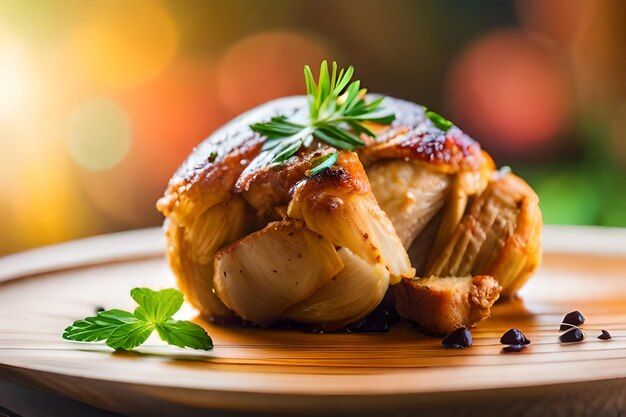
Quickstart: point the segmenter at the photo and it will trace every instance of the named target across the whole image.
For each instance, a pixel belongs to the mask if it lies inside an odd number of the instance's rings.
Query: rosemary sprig
[[[337,152],[333,152],[316,158],[312,161],[312,167],[304,173],[306,176],[310,177],[314,176],[328,168],[332,166],[337,160],[339,156]]]
[[[445,133],[455,124],[434,111],[429,110],[423,106],[424,111],[427,118],[432,122],[434,126],[441,130]]]
[[[316,83],[309,66],[304,66],[304,73],[309,111],[308,120],[299,123],[283,115],[274,117],[268,122],[251,124],[251,129],[267,137],[260,154],[251,165],[260,166],[267,164],[274,165],[279,164],[296,154],[302,146],[311,146],[315,138],[340,150],[352,150],[365,144],[358,135],[363,134],[372,137],[376,136],[364,124],[364,122],[374,122],[382,124],[390,124],[395,118],[395,114],[385,113],[381,105],[383,96],[368,103],[365,99],[366,90],[361,88],[360,81],[351,81],[354,70],[351,65],[347,70],[342,69],[338,72],[337,63],[333,62],[331,71],[329,71],[328,62],[322,61],[320,68],[319,79]],[[309,171],[311,176],[331,166],[337,160],[336,156],[325,159],[318,165]]]

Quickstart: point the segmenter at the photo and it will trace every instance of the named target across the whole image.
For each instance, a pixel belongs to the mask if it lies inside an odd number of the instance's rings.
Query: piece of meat
[[[541,212],[538,207],[538,198],[534,192],[523,180],[512,174],[497,175],[483,193],[477,196],[445,245],[439,251],[431,253],[431,260],[424,274],[440,276],[460,276],[474,274],[490,274],[503,286],[502,296],[512,296],[536,269],[539,265],[541,256],[540,243],[540,233],[542,226]]]
[[[415,269],[418,277],[424,276],[424,274],[428,260],[435,244],[438,233],[441,229],[442,220],[447,209],[442,208],[430,221],[412,243],[407,251],[412,265]]]
[[[250,221],[253,217],[244,200],[238,196],[234,196],[227,201],[214,205],[198,215],[193,221],[187,221],[186,227],[178,225],[172,218],[166,222],[166,234],[168,245],[167,252],[169,263],[176,276],[178,286],[184,293],[188,301],[201,311],[211,311],[211,317],[217,321],[221,321],[232,316],[231,312],[215,294],[213,279],[214,273],[214,256],[217,251],[240,238],[250,232],[253,227]]]
[[[445,133],[433,126],[428,119],[422,119],[415,125],[406,124],[402,118],[398,118],[387,132],[382,133],[372,144],[359,150],[360,156],[366,166],[373,162],[386,159],[414,160],[429,163],[431,167],[445,173],[455,173],[463,171],[472,171],[480,169],[487,161],[478,143],[465,134],[458,127],[453,127]],[[413,110],[423,117],[423,111]]]
[[[448,241],[461,219],[466,209],[468,198],[483,191],[486,186],[491,170],[491,164],[487,158],[484,166],[474,171],[462,171],[452,174],[442,172],[439,165],[434,167],[430,164],[413,160],[386,159],[371,164],[366,170],[375,197],[392,222],[397,233],[408,252],[411,262],[418,276],[423,275],[428,260],[432,252],[438,253]]]
[[[394,283],[399,281],[401,277],[411,277],[415,275],[407,254],[388,217],[380,208],[370,189],[366,174],[355,153],[342,151],[337,162],[334,166],[311,178],[304,179],[294,188],[292,200],[288,209],[288,216],[304,221],[308,228],[327,238],[336,246],[345,247],[371,265],[381,264],[391,273],[390,282]]]
[[[387,289],[390,278],[396,283],[402,277],[413,277],[414,272],[391,223],[372,195],[365,171],[355,153],[342,151],[336,165],[311,178],[305,176],[303,167],[308,167],[311,159],[320,155],[324,148],[302,150],[297,157],[277,169],[273,167],[265,167],[241,177],[242,196],[254,207],[260,217],[282,216],[289,219],[299,219],[306,228],[322,236],[340,249],[343,258],[349,258],[350,262],[340,271],[332,281],[298,306],[290,309],[287,318],[306,323],[324,323],[326,329],[336,328],[364,317],[381,301]],[[268,316],[261,317],[239,307],[236,311],[238,315],[258,323],[271,321]],[[311,250],[303,250],[305,268],[307,262],[318,262]],[[217,294],[232,308],[233,304],[226,293],[218,290]],[[347,290],[346,285],[354,286],[353,299]],[[285,251],[277,248],[277,255]],[[216,280],[222,282],[218,272]],[[260,270],[256,275],[264,277]],[[245,303],[251,307],[255,303]],[[267,294],[267,291],[255,293]]]
[[[367,124],[378,136],[373,138],[360,135],[366,144],[355,152],[341,151],[335,165],[310,178],[305,175],[315,157],[337,150],[317,140],[280,165],[272,165],[262,149],[265,138],[249,129],[249,124],[266,121],[279,114],[288,116],[306,111],[307,99],[300,96],[276,100],[260,106],[230,122],[199,145],[170,181],[164,197],[158,201],[157,207],[166,217],[169,262],[186,297],[207,316],[217,318],[237,315],[265,325],[288,312],[292,319],[309,323],[319,320],[332,327],[366,316],[388,282],[394,284],[415,274],[415,265],[421,274],[428,270],[455,270],[456,259],[470,260],[470,269],[493,274],[512,295],[534,270],[539,260],[541,219],[536,200],[525,190],[520,191],[519,210],[515,216],[502,206],[497,222],[490,218],[491,212],[478,209],[475,216],[470,213],[481,198],[487,200],[486,186],[495,165],[479,145],[455,126],[445,133],[434,126],[419,105],[387,97],[383,106],[397,117],[391,126]],[[343,269],[349,252],[351,263],[361,275],[339,268],[330,279],[327,269],[316,270],[309,280],[315,283],[295,301],[280,294],[292,294],[287,287],[261,291],[254,286],[267,281],[266,271],[252,267],[269,255],[250,242],[273,236],[267,229],[272,221],[300,225],[302,233],[319,235],[344,257]],[[235,302],[231,285],[216,276],[214,271],[239,273],[235,266],[252,262],[237,281],[254,289],[248,296],[262,298],[259,305],[268,305],[277,299],[283,300],[274,310],[257,315],[240,300]],[[466,223],[483,224],[487,231],[475,255],[462,243],[469,235],[462,230]],[[347,281],[364,292],[362,301],[346,294]],[[306,262],[314,262],[318,252],[311,247],[301,253]],[[288,250],[277,244],[276,257]],[[515,220],[514,234],[509,236],[513,216]],[[516,237],[501,244],[502,236]],[[301,306],[294,309],[291,301]]]
[[[400,284],[393,287],[396,300],[396,309],[403,319],[413,322],[421,329],[431,334],[438,335],[446,334],[460,327],[470,328],[482,320],[489,317],[492,306],[498,298],[500,293],[500,286],[494,278],[486,275],[470,277],[438,277],[403,279]]]
[[[264,166],[255,170],[247,170],[242,173],[236,185],[236,189],[256,211],[260,218],[272,220],[278,220],[285,217],[287,208],[293,197],[294,187],[305,178],[305,174],[311,165],[313,159],[333,150],[329,147],[322,146],[318,149],[301,149],[296,158],[292,158],[281,165],[279,169],[273,166]]]
[[[391,221],[405,248],[408,249],[424,228],[443,206],[445,201],[451,176],[431,169],[425,164],[420,162],[389,159],[374,163],[367,168],[367,173],[374,196]]]

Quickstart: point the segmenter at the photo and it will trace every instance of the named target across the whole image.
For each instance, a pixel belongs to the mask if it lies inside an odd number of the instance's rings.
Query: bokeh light
[[[254,35],[235,44],[230,48],[221,60],[217,74],[219,98],[231,115],[235,115],[264,102],[275,98],[303,93],[302,78],[302,69],[305,64],[318,63],[322,60],[328,58],[329,52],[321,43],[309,36],[293,32],[268,32]]]
[[[153,202],[155,195],[149,192],[147,188],[143,186],[144,181],[150,182],[150,177],[144,174],[134,160],[126,159],[122,163],[107,171],[83,171],[77,180],[77,185],[87,198],[89,202],[98,213],[123,228],[136,228],[151,224],[158,224],[159,217],[153,207],[146,208]]]
[[[519,31],[498,31],[482,37],[468,47],[453,66],[450,74],[447,92],[452,112],[451,116],[457,124],[484,142],[487,149],[510,155],[533,154],[539,149],[547,146],[546,142],[555,139],[567,121],[571,98],[569,93],[568,74],[555,51]]]
[[[131,158],[141,165],[142,172],[146,173],[146,183],[152,184],[152,189],[158,189],[161,193],[169,177],[195,146],[210,133],[228,120],[218,99],[216,73],[214,60],[191,58],[179,61],[173,65],[159,78],[148,83],[121,96],[120,102],[127,108],[134,123],[134,145]]]
[[[110,88],[122,88],[137,85],[155,77],[166,68],[174,56],[178,43],[178,35],[176,27],[168,12],[157,2],[144,0],[128,1],[102,2],[89,3],[87,14],[76,26],[72,44],[73,55],[84,74],[98,84]]]
[[[568,45],[572,43],[581,33],[585,24],[584,20],[589,11],[589,3],[583,0],[516,0],[516,9],[522,25],[529,30],[546,36],[555,41]]]
[[[120,95],[119,102],[133,122],[132,132],[133,138],[132,146],[126,158],[113,168],[104,172],[85,172],[80,178],[80,187],[92,203],[109,217],[119,222],[125,227],[139,227],[160,222],[162,217],[154,208],[154,202],[162,195],[170,177],[192,149],[213,130],[227,121],[216,97],[216,79],[213,61],[204,59],[188,59],[174,64],[156,79]]]
[[[17,39],[8,34],[0,33],[0,121],[4,123],[9,123],[26,111],[35,98],[33,88],[33,74],[31,58],[28,53],[24,45]]]
[[[579,176],[575,170],[568,169],[563,171],[551,170],[542,171],[541,176],[545,178],[536,185],[536,191],[541,195],[558,195],[559,199],[542,199],[541,206],[543,216],[552,219],[558,218],[561,223],[581,225],[597,223],[602,211],[603,205],[602,199],[603,190],[598,184],[598,179],[595,175]]]
[[[610,123],[610,132],[611,148],[615,150],[614,156],[617,160],[620,166],[626,167],[626,100],[625,100],[617,106],[614,110],[611,122]]]
[[[113,101],[104,99],[96,99],[80,105],[70,117],[67,135],[67,147],[72,158],[76,163],[85,168],[98,171],[111,168],[120,162],[125,156],[130,148],[132,139],[130,122],[123,109]]]

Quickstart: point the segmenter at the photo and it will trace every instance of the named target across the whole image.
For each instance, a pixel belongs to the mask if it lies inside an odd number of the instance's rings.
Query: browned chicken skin
[[[419,328],[433,334],[444,335],[460,327],[470,327],[489,316],[491,307],[499,297],[500,291],[500,286],[494,278],[486,275],[450,278],[433,277],[417,279],[403,279],[400,284],[393,287],[396,301],[396,309],[402,317],[414,322]]]
[[[477,143],[455,127],[444,133],[429,122],[420,105],[386,97],[384,107],[397,115],[391,126],[369,126],[377,135],[376,140],[363,137],[367,144],[355,152],[340,151],[337,164],[310,178],[305,174],[313,158],[336,150],[317,141],[277,167],[258,162],[264,139],[247,126],[279,114],[290,115],[307,105],[304,97],[292,97],[269,102],[235,119],[204,141],[173,177],[164,196],[156,205],[167,218],[168,259],[188,300],[214,321],[237,316],[264,326],[284,319],[325,325],[327,329],[339,328],[366,316],[380,303],[388,286],[401,282],[403,306],[439,301],[446,285],[440,285],[437,294],[406,282],[416,276],[446,276],[492,275],[499,289],[472,294],[474,305],[481,306],[480,314],[459,314],[461,303],[447,303],[450,315],[424,312],[418,324],[430,332],[446,328],[445,316],[469,326],[488,315],[489,308],[498,295],[500,285],[505,296],[514,294],[539,265],[541,218],[535,193],[519,177],[496,174],[493,162]],[[416,321],[415,309],[399,309],[406,319]],[[447,295],[458,294],[459,287],[450,287]]]

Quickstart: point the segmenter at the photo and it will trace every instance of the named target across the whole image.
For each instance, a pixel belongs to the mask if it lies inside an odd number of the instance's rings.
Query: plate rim
[[[0,292],[3,285],[21,279],[26,279],[47,273],[108,263],[157,258],[163,256],[165,248],[163,233],[160,228],[149,228],[98,236],[35,249],[0,258]],[[598,255],[622,258],[626,256],[626,229],[594,227],[546,226],[544,230],[544,252],[554,253]],[[0,363],[0,376],[14,382],[55,391],[49,384],[36,385],[37,377],[46,382],[52,375],[78,382],[86,380],[111,387],[121,384],[115,380],[105,379],[95,380],[91,377]],[[127,381],[122,384],[127,385],[139,390],[146,388],[202,394],[214,397],[213,404],[220,403],[218,396],[243,394],[253,396],[257,400],[249,399],[251,406],[261,398],[317,398],[328,395],[315,392],[308,394],[290,392],[274,393],[259,391],[237,391],[206,388],[182,387],[171,385],[151,385]],[[498,391],[505,395],[512,395],[517,392],[551,386],[556,390],[567,390],[574,386],[595,386],[607,382],[617,383],[626,388],[626,375],[622,377],[583,381],[543,383],[537,385],[453,390],[446,392],[459,398],[468,398],[481,393]],[[425,397],[434,395],[430,392],[400,393],[382,392],[370,395],[376,398],[412,400],[416,402],[425,401]],[[360,396],[355,394],[338,392],[332,396],[334,403],[348,402]],[[51,259],[60,257],[63,262],[50,262]],[[79,244],[81,249],[79,257],[75,249]],[[24,262],[38,259],[38,262]],[[286,406],[285,410],[294,410]]]

